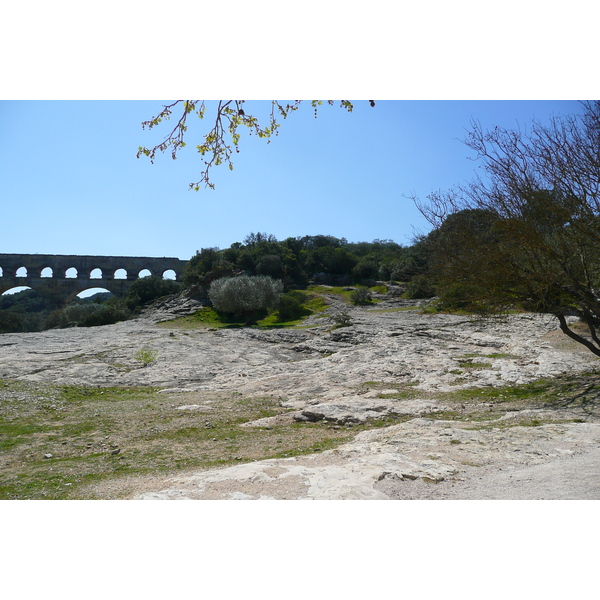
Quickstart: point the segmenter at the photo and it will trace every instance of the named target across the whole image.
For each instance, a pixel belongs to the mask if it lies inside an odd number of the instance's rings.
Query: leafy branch
[[[201,186],[215,188],[209,177],[209,172],[212,167],[225,163],[233,170],[232,155],[238,153],[242,127],[248,128],[249,132],[265,140],[269,143],[273,135],[277,136],[282,121],[297,110],[303,101],[299,99],[288,104],[272,99],[270,113],[266,123],[262,125],[256,116],[246,113],[244,109],[245,100],[219,100],[213,126],[204,136],[203,142],[195,147],[201,156],[204,164],[200,179],[196,182],[189,184],[189,188],[198,191]],[[169,150],[172,158],[176,160],[179,150],[186,146],[185,138],[188,128],[187,121],[189,114],[194,113],[201,119],[205,118],[207,111],[205,100],[178,100],[164,107],[156,117],[142,123],[142,128],[150,130],[171,119],[176,111],[177,121],[175,125],[159,144],[151,148],[139,146],[136,157],[145,156],[154,164],[157,151],[163,153]],[[352,113],[353,104],[346,100],[341,100],[339,106]],[[324,102],[319,100],[312,100],[311,105],[317,118],[318,109]],[[334,100],[328,100],[326,104],[333,105]],[[371,99],[370,106],[376,105]]]

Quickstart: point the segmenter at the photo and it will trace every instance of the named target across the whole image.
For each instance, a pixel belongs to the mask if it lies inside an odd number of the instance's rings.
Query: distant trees
[[[413,246],[405,247],[388,240],[375,240],[371,242],[349,243],[346,239],[323,235],[296,237],[279,241],[272,235],[264,233],[251,233],[241,242],[236,242],[226,249],[210,248],[201,249],[190,260],[183,275],[183,282],[188,287],[197,285],[207,289],[215,279],[243,274],[250,275],[266,275],[282,281],[286,289],[305,286],[310,279],[320,276],[320,281],[347,285],[352,283],[365,284],[371,280],[397,280],[408,283],[414,276],[423,274],[426,270],[428,256],[425,244],[419,239]]]
[[[529,133],[499,128],[487,132],[475,123],[465,143],[477,152],[485,178],[478,177],[469,184],[444,193],[431,194],[426,202],[416,204],[437,230],[430,270],[440,295],[459,295],[458,300],[485,311],[501,310],[510,305],[520,305],[528,309],[555,315],[563,332],[600,357],[600,102],[583,103],[583,114],[554,117],[546,127],[534,121]],[[577,315],[587,328],[587,335],[576,332],[567,322],[568,315]]]
[[[10,295],[0,295],[0,333],[41,331],[52,328],[62,328],[74,326],[87,327],[111,324],[131,318],[144,305],[158,298],[181,291],[182,287],[179,282],[154,276],[149,276],[138,279],[133,283],[124,297],[118,297],[108,293],[102,293],[83,299],[76,296],[66,307],[52,295],[34,291],[30,289]]]
[[[132,310],[151,301],[161,297],[179,292],[181,289],[181,284],[177,281],[165,279],[155,276],[148,276],[137,279],[130,287],[125,297],[125,301],[128,307]]]
[[[203,248],[194,255],[187,264],[182,277],[184,285],[188,287],[199,285],[207,287],[210,286],[211,282],[222,277],[233,276],[235,272],[235,265],[229,260],[216,248]],[[236,260],[238,254],[234,254],[233,260]]]
[[[76,325],[84,327],[109,324],[128,319],[132,312],[126,305],[122,298],[114,297],[110,294],[97,294],[92,297],[84,299],[76,298],[66,306],[58,306],[52,296],[43,294],[30,289],[10,295],[0,295],[0,333],[43,331],[52,328],[62,328]]]

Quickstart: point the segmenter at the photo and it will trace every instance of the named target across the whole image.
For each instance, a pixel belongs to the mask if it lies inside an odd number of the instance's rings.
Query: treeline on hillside
[[[305,287],[309,281],[334,285],[372,284],[376,281],[394,281],[406,284],[407,297],[425,297],[433,294],[433,290],[426,285],[425,276],[429,259],[428,237],[420,237],[410,246],[405,247],[389,240],[376,240],[372,242],[349,242],[344,238],[322,235],[298,237],[278,241],[275,236],[262,233],[251,233],[242,243],[236,242],[226,249],[203,248],[190,259],[183,276],[183,282],[186,287],[208,288],[212,282],[223,277],[233,277],[237,275],[266,275],[282,281],[286,290]]]

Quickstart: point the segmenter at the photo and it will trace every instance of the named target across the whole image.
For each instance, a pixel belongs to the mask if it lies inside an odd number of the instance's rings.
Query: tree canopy
[[[425,272],[427,263],[427,245],[420,239],[412,246],[404,247],[390,240],[351,243],[345,239],[327,235],[292,237],[279,241],[274,235],[263,233],[251,233],[241,242],[235,242],[227,249],[204,248],[196,252],[186,266],[183,279],[185,285],[207,287],[216,279],[242,274],[257,275],[266,275],[282,280],[287,289],[305,286],[310,279],[317,279],[323,283],[347,285],[354,283],[367,283],[374,280],[394,280],[406,283]]]

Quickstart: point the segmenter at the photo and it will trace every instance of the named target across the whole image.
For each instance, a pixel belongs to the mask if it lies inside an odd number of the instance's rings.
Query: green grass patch
[[[316,294],[320,294],[331,295],[336,296],[344,300],[346,303],[351,304],[351,295],[353,290],[349,289],[344,289],[349,286],[334,286],[316,285],[312,285],[307,287],[307,291]]]
[[[418,312],[423,310],[419,307],[408,306],[410,307],[401,307],[389,308],[377,309],[377,308],[368,310],[371,313],[383,313],[406,312]]]
[[[339,297],[347,303],[352,305],[352,294],[357,286],[337,286],[315,285],[307,286],[307,291],[317,295],[331,295]],[[384,294],[388,291],[385,286],[375,286],[367,289],[373,292]],[[383,301],[380,299],[372,299],[372,303],[377,303]]]
[[[516,386],[489,387],[464,389],[451,392],[439,392],[431,394],[444,402],[481,403],[504,404],[514,402],[533,401],[537,403],[550,401],[558,393],[556,381],[551,379],[544,379],[530,383]]]
[[[7,419],[0,418],[0,452],[7,451],[19,445],[27,442],[32,435],[43,430],[43,428],[33,423],[16,423],[5,420]]]
[[[178,328],[185,329],[238,327],[242,327],[245,323],[245,319],[241,317],[237,318],[231,315],[220,314],[211,307],[204,307],[192,314],[157,324],[161,327],[168,328]]]
[[[508,353],[495,353],[487,354],[483,355],[479,353],[467,353],[456,358],[457,360],[477,358],[500,359],[517,359],[521,358],[520,356]]]
[[[377,395],[378,398],[383,399],[394,399],[403,400],[410,399],[415,397],[415,392],[412,390],[402,390],[404,391],[399,391],[395,393],[381,393]]]
[[[241,317],[236,317],[232,315],[219,313],[211,307],[204,307],[190,315],[157,324],[161,327],[171,329],[175,328],[184,329],[213,329],[245,327],[245,319]],[[268,314],[257,320],[257,325],[252,327],[268,329],[279,328],[290,328],[302,326],[303,322],[309,317],[323,312],[328,307],[324,297],[316,296],[311,294],[306,302],[302,305],[303,313],[301,317],[286,321],[280,321],[278,311]]]
[[[489,368],[493,365],[490,363],[483,362],[465,361],[459,361],[459,364],[462,369],[484,369]]]
[[[368,390],[375,390],[382,389],[387,390],[396,389],[398,394],[405,393],[417,393],[413,388],[418,384],[415,382],[408,382],[396,383],[392,382],[370,381],[362,383],[360,387],[363,392],[365,388]]]
[[[507,429],[517,427],[538,427],[550,424],[561,424],[582,422],[581,420],[577,419],[545,418],[544,420],[532,418],[525,418],[525,419],[510,421],[493,421],[469,427],[466,429],[474,430]]]
[[[321,296],[313,295],[310,299],[305,305],[311,312],[313,314],[317,314],[322,312],[327,309],[328,305],[324,298]]]
[[[379,285],[381,286],[373,286],[369,288],[371,292],[377,293],[383,295],[387,294],[387,286],[383,285]]]
[[[543,379],[517,386],[487,387],[464,389],[446,392],[432,391],[415,388],[409,383],[395,383],[370,381],[363,383],[359,390],[387,390],[377,395],[383,399],[415,399],[436,400],[442,405],[448,406],[450,410],[431,413],[426,416],[433,419],[495,422],[500,416],[508,411],[517,411],[527,409],[575,409],[583,414],[570,420],[576,422],[585,422],[585,416],[600,417],[600,374],[590,373],[586,374]],[[397,392],[386,391],[397,388]]]

